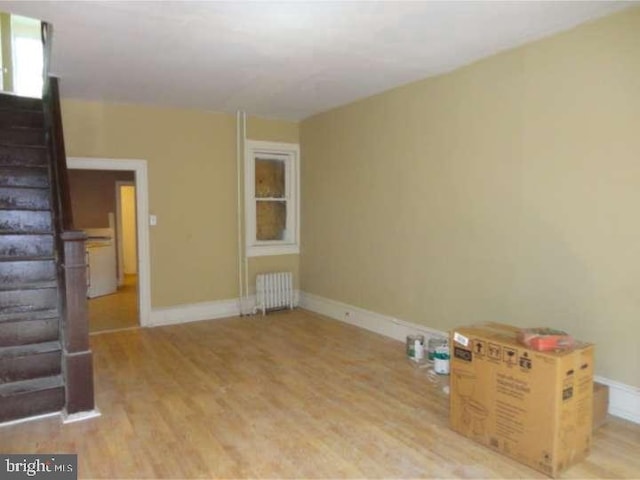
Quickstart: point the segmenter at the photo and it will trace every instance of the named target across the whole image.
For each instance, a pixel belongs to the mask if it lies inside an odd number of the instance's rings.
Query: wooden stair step
[[[32,212],[40,212],[44,211],[51,212],[51,210],[49,207],[41,208],[29,206],[9,205],[8,206],[2,205],[2,198],[0,198],[0,211],[9,211]]]
[[[47,288],[42,289],[15,291],[17,290],[0,291],[0,314],[18,314],[47,309],[57,308],[58,304],[58,294],[57,289]]]
[[[61,373],[61,358],[62,354],[59,340],[49,342],[12,346],[0,347],[0,382],[7,383],[54,376]]]
[[[0,398],[2,402],[2,408],[0,412],[0,423],[16,419],[25,418],[41,414],[61,411],[64,405],[64,386],[61,374],[53,376],[8,383],[0,386]]]
[[[9,233],[0,234],[0,258],[10,260],[13,258],[17,259],[24,258],[30,258],[44,259],[41,257],[52,257],[54,253],[54,239],[52,233],[38,233],[34,232],[25,234],[13,232]],[[21,264],[18,268],[22,268]]]
[[[55,311],[47,318],[31,318],[0,322],[0,347],[23,345],[34,343],[39,343],[58,340],[59,336],[59,318]]]
[[[23,290],[33,290],[51,288],[57,288],[57,281],[41,281],[39,282],[13,283],[0,283],[0,291]]]
[[[49,185],[48,169],[43,166],[4,166],[0,165],[0,186],[9,187],[49,188],[50,184]]]
[[[0,210],[0,234],[29,233],[34,233],[38,234],[52,232],[52,217],[51,212],[43,211],[24,211]]]
[[[4,145],[0,144],[0,164],[7,166],[25,165],[28,166],[47,166],[48,154],[47,149],[43,146],[34,145],[30,146],[20,145]]]
[[[39,151],[47,151],[47,147],[44,145],[35,144],[35,145],[19,143],[19,142],[8,140],[0,140],[0,148],[5,148],[8,150],[14,150],[12,149],[23,150],[28,152]],[[0,131],[7,132],[12,132],[13,130],[22,131],[32,131],[40,131],[44,132],[43,129],[32,129],[20,127],[13,129],[0,129]]]
[[[4,313],[0,312],[0,323],[36,320],[44,320],[58,317],[58,312],[57,308],[42,308],[40,309],[33,309],[28,311],[16,312],[6,312]]]
[[[53,341],[16,346],[8,346],[0,348],[0,359],[14,357],[20,357],[39,354],[60,351],[62,346],[58,340]]]
[[[0,262],[13,262],[17,261],[21,262],[38,261],[44,261],[55,260],[55,257],[52,255],[25,255],[23,256],[0,256]]]
[[[0,93],[0,109],[19,110],[32,110],[42,112],[43,107],[43,103],[42,99],[21,96],[6,92]]]
[[[55,281],[57,275],[55,263],[49,260],[35,260],[31,261],[10,261],[0,262],[0,284],[27,283],[49,281]]]
[[[45,131],[41,128],[17,127],[11,128],[0,128],[0,143],[6,144],[25,145],[45,145]]]
[[[17,395],[45,390],[63,386],[63,379],[61,375],[52,376],[9,383],[0,385],[0,397],[7,397],[11,395]]]
[[[35,110],[15,108],[2,108],[0,105],[0,128],[22,127],[37,128],[42,128],[44,125],[44,115],[42,110]]]
[[[32,210],[36,211],[40,210],[47,211],[51,209],[50,189],[26,187],[28,188],[18,187],[8,187],[0,186],[0,209]]]

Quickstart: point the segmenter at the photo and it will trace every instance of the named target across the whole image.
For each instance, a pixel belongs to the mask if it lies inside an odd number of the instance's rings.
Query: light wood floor
[[[157,328],[128,330],[93,336],[97,401],[103,417],[79,423],[64,425],[54,418],[0,428],[0,453],[78,453],[80,478],[531,478],[546,478],[541,474],[459,436],[447,428],[447,398],[439,385],[428,380],[425,371],[414,367],[405,359],[404,344],[301,310],[262,317],[244,317]],[[564,478],[640,478],[640,426],[612,418],[594,435],[593,450],[588,460],[563,473]]]
[[[128,328],[139,326],[138,302],[137,281],[137,275],[125,275],[123,285],[119,287],[116,293],[95,298],[88,300],[89,326],[91,333],[97,332]]]

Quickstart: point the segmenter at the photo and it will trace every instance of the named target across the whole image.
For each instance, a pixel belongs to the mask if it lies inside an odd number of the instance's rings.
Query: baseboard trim
[[[608,412],[612,415],[628,420],[635,423],[640,424],[640,388],[630,386],[626,384],[612,380],[596,375],[593,380],[609,386],[609,407]]]
[[[71,414],[65,413],[67,412],[62,412],[62,423],[65,424],[73,423],[88,420],[102,416],[100,410],[96,408],[95,409],[88,411]]]
[[[8,421],[0,423],[0,428],[7,427],[19,424],[26,423],[38,420],[55,417],[60,417],[61,413],[59,410],[54,412],[46,413],[19,419],[13,420]]]
[[[423,334],[426,339],[432,337],[447,337],[448,333],[357,307],[341,302],[305,292],[300,292],[300,307],[322,315],[404,342],[407,335],[416,334]],[[609,414],[640,424],[640,388],[638,388],[599,376],[595,376],[595,380],[609,386],[610,391]]]
[[[424,335],[426,340],[431,337],[448,338],[448,333],[422,325],[415,324],[399,319],[367,310],[334,300],[329,299],[305,292],[300,292],[300,307],[335,319],[400,341],[405,342],[407,335],[420,334]]]
[[[151,312],[149,324],[145,325],[151,327],[178,324],[206,320],[210,320],[228,317],[237,316],[240,314],[240,307],[238,298],[225,300],[187,304],[161,308],[153,308]]]
[[[148,327],[162,326],[186,323],[197,321],[212,320],[230,317],[238,316],[242,313],[247,314],[255,314],[256,299],[255,295],[249,295],[242,300],[242,309],[241,307],[241,298],[235,298],[216,301],[177,305],[169,307],[157,308],[152,309],[149,322],[143,326]],[[294,305],[297,306],[299,302],[299,291],[294,289]]]

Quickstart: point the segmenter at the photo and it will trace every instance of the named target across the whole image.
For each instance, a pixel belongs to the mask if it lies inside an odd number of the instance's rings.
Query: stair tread
[[[52,341],[16,346],[12,346],[0,347],[0,358],[17,357],[60,351],[61,347],[60,341],[56,340]]]
[[[0,211],[29,211],[38,212],[47,211],[51,211],[51,207],[45,208],[46,207],[41,208],[27,207],[17,207],[13,206],[9,207],[4,207],[0,206]]]
[[[53,234],[52,230],[30,230],[26,231],[18,230],[0,230],[0,235],[51,235]]]
[[[0,256],[0,262],[8,262],[19,261],[23,262],[30,261],[41,261],[54,260],[55,257],[51,255],[32,255],[30,256]]]
[[[42,150],[46,150],[47,147],[45,145],[31,144],[16,143],[4,142],[0,142],[0,148],[3,147],[13,148],[15,147],[20,148],[24,148]],[[5,130],[7,129],[2,129]]]
[[[24,96],[13,92],[4,91],[0,93],[0,105],[3,105],[3,102],[15,102],[19,104],[36,104],[41,108],[43,101],[43,99],[39,97]]]
[[[24,126],[18,125],[14,125],[16,126],[0,126],[0,131],[9,131],[18,130],[23,131],[27,130],[37,132],[43,132],[44,134],[45,129],[44,127]]]
[[[0,167],[6,168],[9,169],[32,169],[43,170],[48,168],[48,165],[46,163],[40,164],[27,164],[29,165],[21,164],[4,164],[0,162]]]
[[[18,283],[4,284],[0,283],[0,291],[17,290],[32,290],[37,289],[56,288],[58,283],[54,280],[50,280],[48,281],[42,281],[32,282]]]
[[[46,208],[22,207],[17,207],[13,206],[9,207],[4,207],[0,206],[0,211],[32,211],[36,212],[47,211],[51,211],[50,207]]]
[[[44,115],[41,105],[38,106],[38,108],[27,108],[23,106],[9,105],[3,104],[0,98],[0,112],[23,112],[36,113]]]
[[[13,114],[24,114],[42,116],[44,121],[44,111],[40,108],[28,108],[17,106],[13,106],[1,105],[0,101],[0,115],[6,118],[11,116]]]
[[[48,186],[33,186],[11,185],[4,185],[0,184],[0,189],[12,189],[33,190],[48,190],[51,188]]]
[[[0,322],[25,321],[38,320],[42,320],[51,318],[55,318],[59,316],[57,309],[53,308],[54,309],[44,309],[34,310],[22,312],[0,313]]]
[[[43,231],[39,232],[31,231],[26,231],[6,230],[0,230],[0,235],[27,235],[31,236],[35,235],[48,236],[52,236],[53,234],[53,230],[49,231]]]
[[[55,376],[44,377],[7,383],[0,385],[0,397],[7,397],[13,395],[39,391],[62,387],[63,383],[62,375],[53,375]]]

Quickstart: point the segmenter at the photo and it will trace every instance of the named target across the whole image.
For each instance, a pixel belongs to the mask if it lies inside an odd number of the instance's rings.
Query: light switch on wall
[[[155,215],[149,215],[149,225],[152,226],[156,226],[157,224],[157,216]]]

